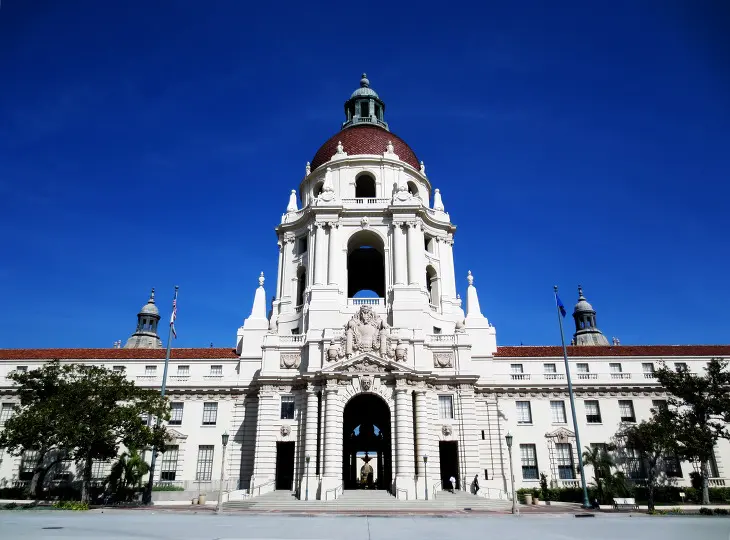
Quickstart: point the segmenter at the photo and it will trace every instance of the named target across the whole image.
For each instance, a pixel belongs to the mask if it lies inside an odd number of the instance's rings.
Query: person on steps
[[[454,476],[451,476],[449,480],[450,481],[451,489],[452,490],[450,490],[452,494],[455,492],[455,488],[456,480]]]

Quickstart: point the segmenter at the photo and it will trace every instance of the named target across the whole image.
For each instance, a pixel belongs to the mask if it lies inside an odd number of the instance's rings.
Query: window
[[[120,373],[125,371],[125,366],[120,365],[116,365],[111,369],[115,372]]]
[[[212,477],[213,460],[214,452],[214,445],[199,445],[198,457],[195,480],[199,482],[210,482]]]
[[[371,176],[366,174],[358,177],[355,182],[355,198],[372,198],[376,197],[376,188],[375,179]]]
[[[612,373],[622,373],[622,367],[621,363],[610,363],[609,365],[611,374]]]
[[[93,480],[104,480],[108,474],[109,462],[104,460],[94,460],[92,463],[92,471],[91,475]]]
[[[190,366],[188,365],[178,365],[177,368],[177,376],[184,376],[186,377],[190,375]]]
[[[544,366],[544,373],[548,374],[552,374],[557,373],[556,367],[556,363],[545,363]]]
[[[298,239],[297,244],[297,253],[300,255],[306,252],[307,250],[307,238],[308,237],[304,236]],[[315,196],[315,197],[318,196],[318,192]]]
[[[14,405],[11,403],[2,403],[2,407],[0,409],[0,426],[3,426],[8,419],[12,416],[14,409]]]
[[[520,454],[523,480],[538,480],[538,472],[536,454],[536,446],[533,444],[520,444]]]
[[[453,408],[453,396],[449,395],[439,395],[439,419],[454,419]]]
[[[291,420],[294,419],[295,409],[295,401],[294,396],[281,396],[281,419]]]
[[[211,365],[210,372],[210,376],[219,377],[223,376],[223,369],[222,365]]]
[[[664,465],[664,470],[667,477],[672,478],[682,478],[682,472],[681,468],[680,461],[676,455],[667,455],[663,457]]]
[[[33,476],[33,472],[38,458],[38,452],[34,450],[26,450],[22,453],[18,479],[22,481],[31,480]]]
[[[171,402],[171,416],[169,421],[169,425],[182,425],[184,402]]]
[[[521,364],[511,364],[511,373],[514,374],[522,374],[523,372],[523,365]]]
[[[489,480],[490,479],[488,473],[488,469],[484,469],[484,474],[485,480]]]
[[[550,403],[552,422],[555,423],[567,423],[565,405],[564,401],[551,401]]]
[[[558,471],[558,477],[561,479],[575,479],[575,472],[573,462],[572,449],[570,443],[557,443],[555,446]]]
[[[587,400],[584,402],[586,414],[586,419],[587,423],[601,423],[601,416],[600,411],[599,402],[595,400]]]
[[[678,371],[676,372],[688,371],[688,367],[686,363],[684,362],[676,362],[674,363],[675,371]]]
[[[589,364],[587,363],[577,363],[577,372],[580,373],[589,373]]]
[[[176,476],[177,465],[179,450],[179,446],[175,445],[166,446],[165,452],[162,455],[160,478],[161,481],[176,481]],[[200,458],[200,449],[199,451],[199,460]],[[200,460],[198,464],[200,467]]]
[[[666,400],[662,399],[657,399],[659,400],[652,400],[652,407],[653,409],[657,409],[657,412],[668,407],[668,404]]]
[[[204,402],[203,416],[202,425],[216,425],[217,419],[217,409],[218,405],[217,402]]]
[[[650,362],[651,363],[642,363],[642,369],[643,373],[648,374],[653,374],[654,372],[654,364]]]
[[[517,411],[517,420],[518,424],[532,424],[530,401],[516,401]]]
[[[646,478],[646,474],[643,460],[641,459],[638,451],[631,448],[626,448],[626,472],[628,477],[632,479],[642,479]]]
[[[145,375],[148,376],[156,376],[157,366],[153,365],[148,365],[146,366],[145,367]]]
[[[485,434],[485,430],[481,430],[481,436],[482,440],[485,440],[486,439]]]
[[[619,407],[621,419],[622,422],[634,422],[636,421],[633,404],[632,400],[619,400]]]
[[[435,327],[434,325],[433,330],[433,334],[440,334],[442,333],[442,329],[439,327]]]

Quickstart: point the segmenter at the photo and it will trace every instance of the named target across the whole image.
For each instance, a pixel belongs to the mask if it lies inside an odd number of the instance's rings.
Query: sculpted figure
[[[346,339],[346,353],[348,357],[352,356],[354,352],[374,352],[386,357],[387,352],[388,339],[388,325],[372,310],[372,306],[368,305],[361,305],[359,309],[348,322],[345,327]]]

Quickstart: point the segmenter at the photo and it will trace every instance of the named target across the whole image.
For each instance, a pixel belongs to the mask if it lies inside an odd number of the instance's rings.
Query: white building
[[[510,489],[506,432],[512,432],[516,487],[536,486],[542,472],[557,486],[578,486],[576,446],[561,347],[497,347],[496,330],[481,311],[474,276],[469,272],[465,310],[456,289],[453,252],[455,230],[443,202],[413,150],[390,130],[384,119],[385,106],[364,75],[359,87],[345,104],[346,119],[341,130],[319,148],[299,185],[299,209],[295,190],[276,230],[280,249],[273,304],[269,316],[262,274],[250,315],[238,330],[235,349],[173,349],[167,385],[177,446],[157,460],[156,482],[214,486],[221,467],[221,433],[231,433],[224,470],[228,487],[257,494],[277,489],[292,490],[302,498],[332,499],[359,483],[363,452],[369,452],[377,486],[405,499],[421,498],[454,476],[463,490],[477,477],[486,495],[497,497]],[[574,311],[575,345],[568,348],[582,446],[608,442],[620,424],[649,417],[653,401],[666,398],[652,375],[659,362],[684,363],[699,372],[710,358],[730,356],[730,346],[611,346],[596,325],[595,312],[581,292]],[[124,348],[0,350],[0,394],[3,423],[15,398],[6,374],[17,369],[32,369],[55,357],[65,362],[89,362],[124,371],[141,386],[160,387],[165,353],[156,331],[160,317],[152,296],[138,316],[137,329]],[[10,484],[27,479],[22,458],[1,454],[0,477]],[[725,441],[716,448],[711,484],[723,486],[730,449]],[[678,482],[688,484],[692,464],[680,463]]]

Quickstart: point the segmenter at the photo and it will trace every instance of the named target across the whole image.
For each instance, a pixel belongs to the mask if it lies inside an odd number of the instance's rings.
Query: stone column
[[[454,300],[456,297],[456,292],[455,275],[453,253],[453,236],[449,235],[440,242],[440,259],[443,276],[442,283],[443,285],[442,296],[447,296],[449,300]]]
[[[324,285],[326,280],[327,259],[325,234],[324,227],[325,223],[314,223],[315,242],[314,259],[312,262],[314,263],[314,285]]]
[[[282,285],[283,281],[282,276],[284,267],[283,266],[284,252],[286,244],[285,244],[283,239],[280,239],[278,243],[279,249],[278,265],[277,282],[275,295],[277,300],[281,299],[282,293]]]
[[[256,443],[254,463],[254,473],[251,479],[251,488],[264,485],[259,492],[263,493],[274,490],[274,484],[268,484],[275,476],[276,452],[276,430],[279,418],[278,397],[272,387],[264,386],[259,389],[258,401],[258,408],[256,432]]]
[[[407,264],[405,256],[406,252],[405,240],[403,228],[403,223],[395,220],[392,225],[393,229],[393,255],[394,273],[395,285],[402,285],[406,284],[406,278]]]
[[[420,227],[420,223],[416,221],[412,221],[408,223],[407,239],[408,261],[408,285],[421,285],[424,279],[425,273],[425,266],[422,262],[423,258],[424,244],[423,235]]]
[[[418,480],[417,485],[416,498],[421,499],[426,497],[425,491],[426,485],[424,482],[425,476],[425,469],[423,459],[424,454],[428,455],[428,426],[427,409],[426,388],[418,388],[415,392],[415,401],[416,441],[416,452],[415,459],[418,464]],[[435,456],[429,456],[431,459],[432,467],[436,465]],[[430,488],[431,481],[429,479],[428,486]]]
[[[318,485],[316,471],[317,449],[318,440],[317,435],[318,412],[319,402],[316,386],[309,384],[306,392],[305,443],[305,469],[303,473],[303,481],[301,487],[300,498],[306,500],[316,499]],[[307,469],[306,456],[310,456],[310,460]]]
[[[396,422],[396,488],[407,491],[407,496],[410,500],[415,497],[414,466],[414,448],[412,402],[411,394],[404,380],[397,380],[395,392]],[[402,493],[397,491],[397,498],[405,497]]]
[[[328,285],[337,285],[338,281],[338,277],[337,272],[338,272],[337,257],[338,250],[337,249],[337,234],[339,223],[337,222],[329,222],[329,248],[328,253],[329,257],[328,262]]]
[[[335,487],[340,484],[332,480],[341,478],[342,468],[343,437],[342,428],[342,409],[338,395],[337,380],[329,380],[324,390],[325,394],[325,415],[324,446],[324,476],[329,478],[328,489]]]

